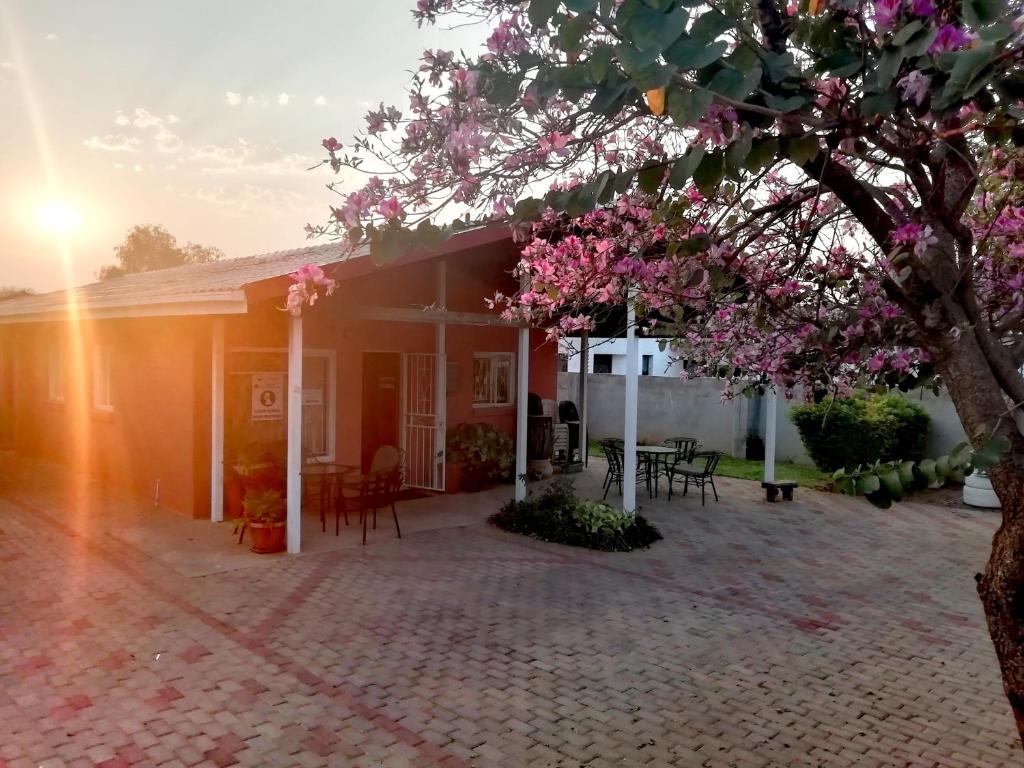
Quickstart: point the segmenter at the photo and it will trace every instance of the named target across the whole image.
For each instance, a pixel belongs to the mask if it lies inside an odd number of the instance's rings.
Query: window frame
[[[47,357],[47,397],[49,402],[56,403],[63,403],[65,399],[63,369],[63,357],[61,347],[51,344],[48,348]]]
[[[95,411],[111,414],[114,410],[112,378],[113,358],[113,348],[109,345],[100,345],[94,351],[92,373],[92,406]]]
[[[472,395],[474,409],[505,408],[514,406],[516,394],[516,354],[511,352],[473,352],[473,359],[474,366]],[[491,398],[487,401],[476,401],[477,389],[476,364],[478,360],[486,361],[491,365],[488,374],[488,387]],[[497,400],[498,380],[496,373],[499,369],[495,362],[503,362],[508,364],[507,398],[501,401]]]

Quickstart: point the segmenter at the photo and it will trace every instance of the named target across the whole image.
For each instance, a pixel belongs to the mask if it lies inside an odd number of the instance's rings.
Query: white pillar
[[[442,322],[436,325],[435,336],[436,361],[435,382],[436,401],[435,460],[434,464],[435,480],[434,486],[446,491],[445,484],[446,420],[447,402],[446,325]],[[436,305],[439,310],[447,312],[446,263],[443,259],[437,265]]]
[[[287,509],[287,551],[291,554],[299,554],[301,546],[301,480],[302,450],[302,407],[303,333],[302,316],[289,317],[288,356],[287,447],[287,466],[286,487]]]
[[[766,390],[765,399],[765,445],[764,482],[774,482],[775,478],[776,438],[777,412],[777,391],[773,388]]]
[[[581,457],[584,467],[588,466],[589,460],[588,431],[587,384],[587,376],[589,368],[589,334],[588,330],[582,330],[580,338],[580,369],[578,391],[578,396],[580,411],[580,429]]]
[[[624,448],[623,475],[623,510],[628,514],[634,514],[636,510],[636,484],[637,456],[636,452],[637,440],[638,378],[639,349],[635,329],[636,318],[634,303],[635,291],[632,287],[627,292],[626,364],[625,379]]]
[[[530,330],[527,326],[519,329],[516,401],[516,434],[515,457],[515,492],[514,497],[517,502],[525,499],[527,494],[526,474],[527,470],[527,429],[529,374]]]
[[[224,494],[224,400],[225,380],[224,357],[224,318],[217,318],[213,320],[212,332],[211,355],[211,482],[210,494],[211,502],[211,521],[218,522],[223,521]]]

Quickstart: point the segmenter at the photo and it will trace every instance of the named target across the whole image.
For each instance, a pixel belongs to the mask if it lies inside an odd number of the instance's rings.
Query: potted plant
[[[246,522],[249,529],[252,543],[251,550],[257,553],[270,553],[284,551],[286,544],[286,500],[278,491],[267,489],[268,490],[250,491],[246,494],[243,504]]]

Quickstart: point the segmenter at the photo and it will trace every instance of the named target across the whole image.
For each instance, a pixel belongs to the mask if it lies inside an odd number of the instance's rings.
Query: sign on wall
[[[269,421],[282,420],[284,415],[284,373],[261,373],[252,375],[252,388],[251,415],[252,421]]]

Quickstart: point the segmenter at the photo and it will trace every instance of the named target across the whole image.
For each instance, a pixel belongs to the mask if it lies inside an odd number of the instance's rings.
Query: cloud
[[[94,136],[86,139],[83,143],[88,148],[106,151],[117,152],[138,152],[142,142],[140,138],[128,136],[124,134],[108,134],[104,136]]]
[[[319,95],[313,99],[313,104],[318,107],[322,107],[326,105],[327,101],[326,97],[322,95]]]
[[[277,104],[280,106],[287,106],[290,100],[290,94],[282,92],[277,97]]]
[[[279,176],[305,174],[306,170],[319,162],[313,156],[296,153],[287,153],[275,148],[259,146],[238,138],[235,144],[229,146],[213,144],[202,145],[195,148],[189,153],[189,160],[199,166],[199,172],[204,175],[242,175]]]
[[[163,126],[165,120],[151,113],[144,108],[140,107],[135,109],[136,118],[132,121],[132,125],[140,128],[159,127]]]
[[[56,41],[60,38],[55,32],[51,32],[44,35],[44,40],[52,42],[52,41]]]
[[[4,60],[5,61],[0,61],[0,69],[14,70],[15,66],[13,62]]]
[[[236,92],[228,91],[225,93],[226,103],[230,106],[237,106],[241,103],[242,99],[241,94]]]
[[[158,151],[165,154],[172,154],[181,150],[184,145],[183,140],[165,127],[161,127],[154,137]]]
[[[266,216],[272,218],[286,218],[298,215],[310,216],[322,202],[304,194],[290,190],[253,184],[243,184],[199,188],[194,194],[195,198],[224,215],[233,218],[244,218],[256,215]]]
[[[114,123],[119,126],[127,126],[131,124],[131,119],[121,111],[118,111],[115,116]]]

